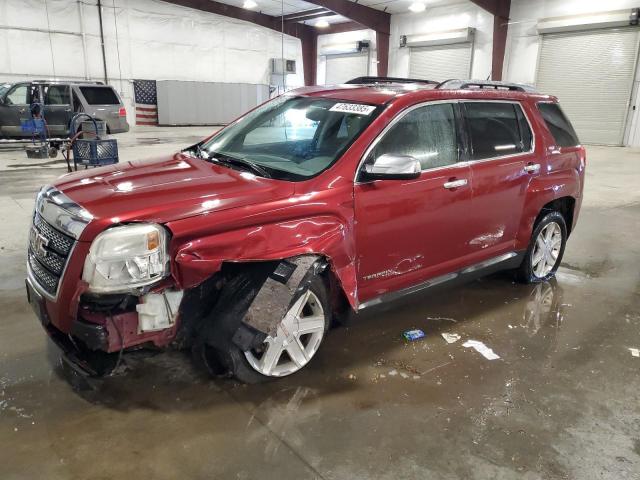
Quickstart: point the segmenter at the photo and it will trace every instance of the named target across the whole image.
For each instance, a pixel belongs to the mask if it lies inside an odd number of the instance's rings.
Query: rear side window
[[[43,87],[44,91],[45,103],[47,105],[70,105],[70,100],[69,87],[65,85],[51,85]]]
[[[93,105],[119,105],[119,99],[111,87],[79,87],[88,104]]]
[[[532,135],[520,106],[512,103],[490,102],[469,102],[465,105],[465,112],[472,150],[471,160],[480,160],[531,151]]]
[[[571,147],[579,145],[579,140],[576,133],[571,124],[560,108],[558,104],[550,103],[539,103],[538,108],[545,122],[556,142],[559,147]]]
[[[454,109],[453,104],[434,104],[417,108],[404,116],[390,129],[376,146],[373,152],[374,159],[384,154],[409,155],[419,160],[423,171],[456,163],[458,159],[458,150]]]

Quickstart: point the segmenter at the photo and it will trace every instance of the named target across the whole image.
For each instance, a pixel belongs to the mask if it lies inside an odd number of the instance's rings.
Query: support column
[[[494,15],[493,39],[492,62],[492,75],[491,73],[492,80],[498,81],[502,80],[504,62],[508,29],[509,18],[505,17]]]
[[[304,80],[305,86],[309,86],[316,85],[317,69],[317,40],[318,34],[309,28],[300,35],[302,51],[303,62]]]
[[[384,77],[388,76],[388,66],[389,48],[390,34],[378,31],[376,31],[376,35],[377,65],[377,76]]]

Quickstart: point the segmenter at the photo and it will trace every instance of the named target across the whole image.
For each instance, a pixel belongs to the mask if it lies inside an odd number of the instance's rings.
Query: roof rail
[[[355,78],[344,83],[347,84],[377,84],[400,83],[418,83],[436,85],[439,83],[433,80],[419,79],[415,79],[395,77],[388,77],[366,76]]]
[[[483,81],[467,80],[451,79],[440,83],[434,88],[439,89],[486,89],[503,90],[523,92],[533,93],[537,92],[533,86],[522,84],[497,81]]]
[[[45,83],[50,83],[71,84],[87,84],[104,85],[104,81],[81,80],[44,80],[38,79],[40,80],[32,80],[31,83],[38,83],[36,84]]]

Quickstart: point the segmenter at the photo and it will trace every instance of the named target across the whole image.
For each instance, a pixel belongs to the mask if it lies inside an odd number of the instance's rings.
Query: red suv
[[[124,351],[145,347],[195,348],[209,362],[247,382],[288,375],[304,367],[317,351],[333,319],[406,295],[503,269],[513,269],[522,282],[538,282],[552,277],[559,266],[568,236],[576,224],[584,187],[585,151],[554,97],[535,93],[527,87],[505,83],[449,81],[441,83],[363,77],[346,86],[301,88],[265,103],[202,142],[182,152],[149,161],[128,163],[65,175],[38,193],[28,251],[27,294],[42,324],[76,369],[94,376],[113,370]]]

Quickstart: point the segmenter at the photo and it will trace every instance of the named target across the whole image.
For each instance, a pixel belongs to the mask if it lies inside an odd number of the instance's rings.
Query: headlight
[[[128,292],[136,288],[152,284],[167,275],[169,266],[167,250],[168,236],[167,232],[162,226],[154,224],[134,224],[125,226],[111,228],[98,235],[93,242],[84,264],[83,278],[89,285],[89,290],[98,293],[119,293]]]

